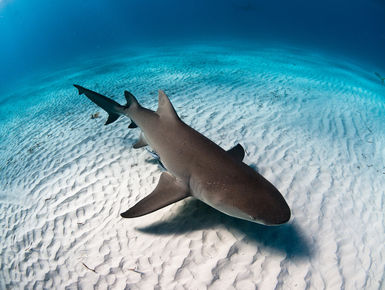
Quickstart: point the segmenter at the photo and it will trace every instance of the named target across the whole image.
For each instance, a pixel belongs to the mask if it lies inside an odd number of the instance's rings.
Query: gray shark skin
[[[127,104],[123,106],[108,98],[78,85],[74,85],[80,93],[85,95],[109,114],[106,124],[112,123],[122,115],[129,117],[132,121],[130,128],[138,126],[142,132],[140,138],[133,148],[138,148],[148,145],[158,154],[167,172],[162,173],[158,184],[152,193],[120,215],[125,218],[139,217],[157,210],[187,197],[192,196],[200,200],[223,213],[238,218],[266,225],[279,225],[289,221],[291,214],[290,209],[280,192],[268,181],[264,177],[242,162],[244,155],[244,150],[240,144],[227,151],[184,123],[177,115],[169,99],[163,91],[159,90],[159,104],[156,112],[142,107],[131,93],[124,91]]]

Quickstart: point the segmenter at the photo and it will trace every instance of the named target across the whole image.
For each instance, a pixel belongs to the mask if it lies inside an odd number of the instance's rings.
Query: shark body
[[[120,215],[125,218],[133,218],[147,214],[190,196],[194,197],[222,212],[231,216],[267,225],[279,225],[289,221],[291,214],[290,209],[280,192],[268,181],[264,177],[242,162],[244,155],[244,149],[239,144],[230,150],[226,151],[216,144],[183,122],[178,116],[169,99],[163,91],[159,91],[159,103],[157,111],[153,111],[141,106],[133,95],[126,90],[124,95],[128,103],[124,106],[104,96],[75,84],[80,94],[85,94],[88,98],[106,111],[109,115],[106,124],[112,123],[122,115],[129,117],[132,121],[130,128],[139,127],[142,131],[139,139],[132,147],[139,148],[148,145],[157,153],[167,171],[162,173],[158,184],[153,192],[125,212]]]

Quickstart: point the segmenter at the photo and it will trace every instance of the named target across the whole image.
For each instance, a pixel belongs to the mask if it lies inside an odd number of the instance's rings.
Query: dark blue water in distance
[[[34,1],[20,0],[0,0],[0,90],[38,70],[57,66],[80,56],[102,53],[106,50],[122,47],[141,45],[158,45],[164,43],[178,44],[199,41],[212,41],[275,42],[309,47],[314,49],[333,53],[375,66],[379,70],[385,71],[385,0],[372,0],[334,1],[330,0],[316,1],[295,0],[291,1],[277,0],[273,1],[259,0],[187,0],[183,1],[171,0],[157,1],[153,0],[109,1],[102,0],[58,1],[38,0]]]

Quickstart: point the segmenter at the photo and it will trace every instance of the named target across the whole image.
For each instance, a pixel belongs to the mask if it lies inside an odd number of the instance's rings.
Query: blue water
[[[310,47],[315,50],[323,50],[354,59],[358,62],[364,62],[375,66],[385,74],[385,2],[381,0],[325,1],[315,1],[296,0],[292,1],[234,0],[199,0],[179,1],[175,0],[121,1],[76,1],[72,0],[56,2],[45,0],[30,1],[24,0],[0,0],[0,89],[12,86],[13,82],[30,75],[40,70],[56,68],[79,56],[101,54],[110,49],[133,46],[140,44],[151,46],[167,42],[176,45],[188,42],[212,40],[241,41],[251,43],[266,41],[276,43],[292,44]]]

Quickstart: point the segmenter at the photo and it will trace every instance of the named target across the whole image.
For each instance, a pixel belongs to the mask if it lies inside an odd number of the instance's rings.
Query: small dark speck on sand
[[[99,118],[100,114],[101,113],[97,112],[91,115],[91,119],[94,119]]]
[[[133,268],[131,268],[127,270],[143,275],[144,275],[144,273],[137,270]]]
[[[95,273],[98,273],[94,270],[96,269],[93,269],[89,268],[86,264],[82,262],[83,266],[87,269]]]

